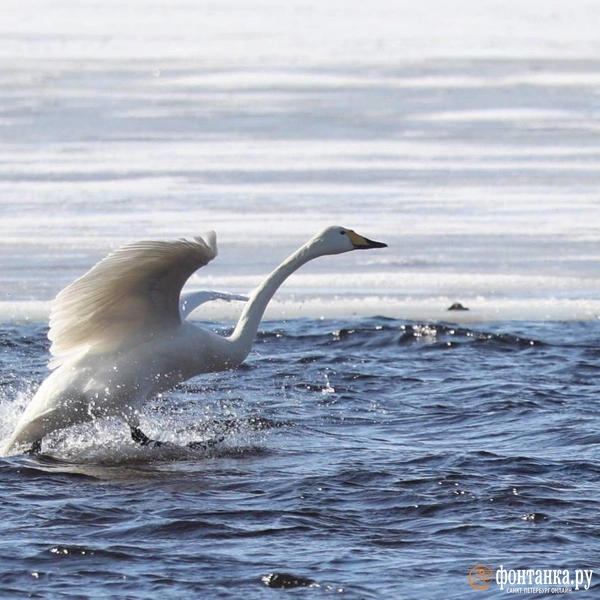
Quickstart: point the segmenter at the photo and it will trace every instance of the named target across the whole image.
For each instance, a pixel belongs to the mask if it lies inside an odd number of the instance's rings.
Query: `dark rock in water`
[[[447,310],[450,311],[467,311],[470,309],[457,302],[451,305]]]
[[[522,518],[522,520],[527,521],[538,521],[547,520],[548,518],[547,514],[541,513],[526,513]]]
[[[261,579],[264,584],[272,588],[284,588],[307,587],[320,587],[318,583],[312,579],[287,573],[272,573],[262,577]]]

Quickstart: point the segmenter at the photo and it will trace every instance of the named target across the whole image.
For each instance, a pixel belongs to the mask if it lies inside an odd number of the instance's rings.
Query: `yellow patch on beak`
[[[377,242],[364,237],[358,234],[352,230],[346,230],[347,235],[354,247],[354,249],[362,249],[383,248],[387,247],[387,244],[381,242]]]
[[[356,248],[365,247],[369,246],[368,240],[362,236],[351,230],[347,230],[347,235],[351,242]]]

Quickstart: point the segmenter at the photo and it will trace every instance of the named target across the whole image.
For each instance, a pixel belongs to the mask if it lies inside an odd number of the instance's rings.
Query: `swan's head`
[[[310,240],[309,244],[312,250],[318,255],[337,254],[359,249],[364,249],[381,248],[388,247],[385,243],[373,241],[360,235],[354,231],[350,229],[338,226],[332,226],[326,228],[318,233]]]

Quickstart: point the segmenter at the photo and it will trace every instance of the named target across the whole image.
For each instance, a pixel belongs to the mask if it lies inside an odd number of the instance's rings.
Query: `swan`
[[[171,241],[142,241],[126,245],[114,251],[58,294],[51,307],[49,334],[52,372],[43,382],[21,416],[6,446],[7,453],[21,449],[32,454],[41,452],[43,438],[54,431],[99,418],[119,416],[129,427],[132,440],[144,446],[163,445],[160,441],[151,440],[140,428],[140,410],[147,399],[199,374],[231,369],[241,364],[249,353],[267,305],[281,284],[301,266],[320,256],[338,254],[358,249],[385,248],[386,244],[368,239],[347,228],[332,226],[320,231],[273,270],[251,295],[230,335],[222,336],[182,319],[180,309],[181,291],[187,279],[199,268],[210,262],[217,255],[216,234],[212,231],[201,237]],[[188,447],[199,447],[193,441]]]

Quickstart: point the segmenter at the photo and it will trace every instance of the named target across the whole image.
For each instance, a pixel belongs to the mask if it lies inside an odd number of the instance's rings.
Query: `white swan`
[[[127,245],[115,251],[58,294],[51,309],[49,338],[52,342],[50,367],[55,369],[42,384],[22,415],[6,447],[7,453],[26,446],[33,453],[40,451],[43,438],[51,432],[100,417],[119,416],[128,423],[133,440],[143,445],[154,444],[139,428],[140,411],[145,400],[199,374],[233,368],[243,362],[250,350],[265,309],[279,286],[295,271],[309,261],[323,255],[337,254],[357,249],[382,248],[387,245],[369,240],[348,229],[336,226],[323,229],[277,267],[252,294],[230,336],[224,337],[181,319],[179,304],[182,287],[191,274],[214,258],[217,253],[215,232],[191,240],[165,241],[146,241]]]

